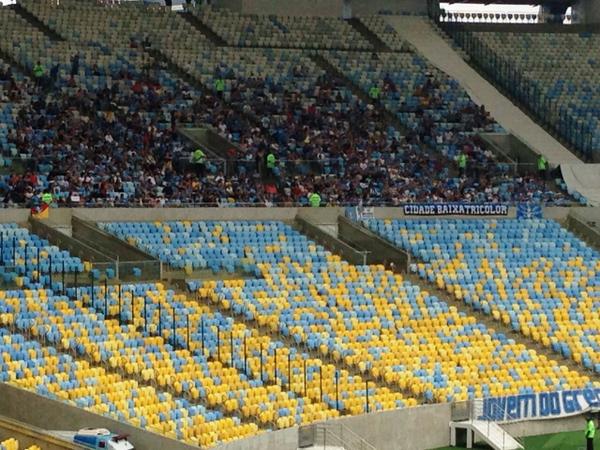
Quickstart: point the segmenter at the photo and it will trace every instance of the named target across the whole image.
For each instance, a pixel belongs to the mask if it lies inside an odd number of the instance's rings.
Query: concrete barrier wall
[[[339,216],[338,227],[338,234],[341,239],[359,250],[364,250],[368,251],[367,262],[371,264],[389,263],[393,262],[398,270],[407,271],[410,260],[409,254],[400,249],[363,227],[351,221],[343,216]]]
[[[344,425],[380,450],[425,450],[449,445],[450,404],[440,404],[436,405],[427,405],[411,408],[364,415],[339,419]]]
[[[66,250],[72,255],[77,256],[86,261],[114,263],[115,261],[108,256],[99,251],[72,237],[68,236],[43,222],[42,221],[30,218],[29,222],[32,232],[41,237],[48,240],[51,244],[55,245],[64,250]]]
[[[505,133],[479,133],[480,137],[489,144],[493,148],[507,156],[512,160],[517,163],[526,165],[520,173],[528,173],[537,171],[537,159],[539,155],[530,147],[514,135]]]
[[[573,208],[566,219],[566,227],[573,232],[590,245],[599,250],[600,250],[600,217],[596,220],[594,214],[590,214],[591,211],[580,211],[582,208]],[[598,211],[600,208],[594,208]]]
[[[20,449],[24,449],[30,446],[37,445],[44,450],[81,450],[81,447],[72,443],[61,440],[49,434],[45,430],[2,417],[0,419],[0,442],[10,438],[14,438],[18,440]]]
[[[99,229],[95,224],[83,220],[76,215],[72,217],[73,236],[77,239],[94,248],[107,254],[113,259],[119,259],[123,261],[154,261],[156,258],[120,239]]]
[[[30,210],[25,208],[4,208],[0,210],[0,223],[26,223],[30,215]]]
[[[344,208],[340,207],[324,207],[320,208],[297,208],[297,215],[313,224],[319,225],[330,224],[337,224],[337,220],[338,216],[344,214]]]
[[[367,264],[366,254],[352,247],[348,244],[324,231],[316,225],[299,216],[296,219],[296,225],[300,232],[322,245],[333,253],[339,255],[344,259],[349,262],[356,265]]]
[[[29,391],[17,388],[0,382],[0,414],[36,427],[49,430],[63,430],[72,431],[87,427],[99,427],[106,428],[115,433],[127,434],[137,450],[154,450],[158,449],[181,450],[193,450],[198,448],[133,426],[102,416],[84,410],[59,401],[52,400]]]
[[[200,208],[79,208],[73,209],[74,215],[82,219],[94,222],[127,221],[164,221],[187,220],[193,221],[210,220],[276,220],[293,221],[299,208],[290,207],[272,208],[259,207],[221,208]]]
[[[298,450],[298,427],[294,427],[281,430],[266,432],[256,436],[246,439],[231,442],[217,447],[218,450]]]
[[[584,444],[583,433],[585,426],[585,416],[581,415],[574,416],[560,419],[548,419],[544,420],[520,422],[505,424],[501,425],[508,433],[514,436],[521,437],[575,431],[582,431],[582,449]]]
[[[195,208],[55,208],[50,211],[50,219],[43,221],[51,225],[70,225],[72,215],[91,222],[106,221],[158,221],[181,220],[199,221],[204,220],[272,220],[293,221],[297,214],[309,219],[313,223],[319,224],[336,223],[338,215],[343,214],[344,207],[301,208],[297,207],[238,207],[234,208],[202,207]],[[0,209],[0,223],[6,223],[11,222],[24,223],[28,220],[30,213],[29,209],[16,208],[14,209]],[[375,207],[374,212],[374,217],[384,219],[404,218],[403,207]],[[567,217],[570,207],[547,207],[543,209],[544,217],[552,218]],[[487,218],[516,218],[516,208],[511,207],[507,216],[491,216]],[[443,216],[450,219],[455,216]],[[465,218],[469,216],[456,216]],[[420,216],[409,216],[417,218]]]

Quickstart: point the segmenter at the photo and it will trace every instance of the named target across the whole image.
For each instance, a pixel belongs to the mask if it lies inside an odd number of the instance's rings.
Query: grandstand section
[[[90,270],[90,263],[75,257],[33,234],[14,223],[0,224],[0,258],[1,264],[0,271],[3,283],[8,284],[14,283],[17,287],[32,288],[41,287],[47,285],[52,285],[52,274],[81,272]],[[54,277],[54,281],[58,281],[58,277]]]
[[[457,30],[451,33],[456,40],[488,75],[489,73],[495,81],[534,113],[537,118],[556,133],[587,160],[598,160],[596,153],[600,145],[600,135],[598,129],[598,110],[594,63],[596,57],[597,37],[594,33],[570,32],[553,33],[533,32],[526,33],[512,32],[474,32]]]
[[[599,371],[596,336],[597,325],[593,311],[597,292],[598,253],[551,220],[514,221],[510,220],[486,221],[474,220],[438,220],[372,221],[367,223],[368,227],[413,254],[419,260],[410,267],[423,278],[452,294],[474,308],[487,314],[560,354],[595,372]]]
[[[519,201],[527,199],[558,205],[574,200],[552,184],[541,182],[532,166],[523,172],[495,155],[476,133],[501,130],[484,109],[476,106],[457,82],[411,51],[397,32],[381,18],[364,18],[346,22],[336,19],[305,18],[304,23],[284,17],[261,18],[233,13],[230,21],[224,12],[204,8],[179,14],[154,8],[129,5],[108,9],[92,1],[51,3],[23,1],[17,9],[2,9],[6,23],[18,33],[36,36],[35,41],[14,41],[4,52],[30,73],[39,60],[47,93],[41,110],[26,106],[26,116],[16,117],[17,105],[10,105],[12,119],[7,122],[6,159],[27,161],[41,170],[36,176],[6,178],[8,204],[21,204],[28,198],[14,186],[20,183],[35,191],[51,187],[57,204],[161,205],[245,203],[306,204],[309,192],[318,191],[324,204],[341,204],[361,201],[376,204],[394,204],[431,197],[448,200],[489,201]],[[178,130],[192,126],[211,127],[231,143],[217,158],[210,154],[200,168],[189,164],[192,147],[179,137]],[[59,124],[66,119],[81,138],[78,146],[65,146]],[[24,80],[12,88],[12,93],[27,91],[37,99],[40,80]],[[69,171],[90,173],[80,180],[71,179],[54,167],[68,160]],[[471,170],[458,174],[455,158],[465,151]],[[39,114],[64,110],[57,120],[40,122]],[[80,104],[77,95],[83,87],[94,102]],[[258,41],[249,30],[267,28],[265,41]],[[23,129],[33,117],[39,119],[33,136]],[[32,17],[57,36],[52,37],[36,28]],[[117,175],[108,176],[108,161],[120,167]],[[347,44],[333,44],[340,35],[353,44],[350,53]],[[101,154],[92,151],[94,141],[103,142]],[[265,167],[268,154],[275,156],[274,168]],[[362,49],[379,49],[385,53],[356,53]],[[312,51],[292,42],[311,42]],[[485,180],[478,176],[483,171],[495,173]],[[35,153],[31,147],[44,138]],[[94,168],[85,165],[93,157]],[[251,34],[242,38],[240,29]],[[132,138],[143,132],[143,140]],[[426,185],[420,179],[435,180]],[[216,14],[228,19],[214,20]],[[141,154],[151,148],[149,157]]]
[[[543,153],[552,164],[571,163],[581,162],[571,152],[528,117],[514,104],[469,66],[435,30],[426,19],[415,17],[394,17],[387,19],[390,23],[405,40],[409,42],[434,65],[458,80],[477,104],[484,104],[486,108],[499,123],[508,131],[516,135],[538,152]]]
[[[580,430],[586,414],[600,414],[600,293],[598,241],[599,166],[587,163],[597,154],[595,81],[596,37],[593,26],[526,23],[474,24],[443,20],[438,2],[407,0],[235,0],[195,1],[21,0],[0,10],[0,326],[0,450],[63,448],[51,439],[98,433],[131,442],[137,450],[215,448],[222,450],[420,450],[476,440],[503,450],[549,445],[546,439],[523,441],[523,437]],[[566,3],[559,0],[520,22],[561,21]],[[578,19],[579,0],[569,18]],[[8,426],[2,417],[25,424]]]
[[[236,313],[293,339],[324,355],[331,354],[335,360],[357,368],[426,400],[446,401],[558,386],[585,383],[586,379],[556,366],[546,373],[536,366],[538,358],[502,335],[489,332],[472,318],[461,315],[444,303],[379,267],[355,267],[341,261],[280,223],[174,223],[158,224],[148,227],[136,223],[104,224],[105,228],[178,266],[187,266],[190,271],[195,265],[231,271],[241,268],[245,272],[253,271],[262,278],[191,284],[192,289],[198,288],[202,297],[208,297]],[[488,344],[498,353],[490,360],[482,359]],[[460,355],[463,351],[471,356],[457,357],[463,365],[457,369],[452,355]],[[489,333],[492,339],[485,344],[476,337]],[[478,386],[468,384],[475,372],[480,382]],[[504,370],[514,374],[504,379],[495,378]],[[489,364],[491,377],[485,384],[485,367]],[[454,341],[456,335],[464,336],[462,345]],[[542,367],[553,366],[543,358],[540,362]],[[528,380],[525,385],[518,385],[525,373]],[[165,244],[176,252],[161,251]],[[350,337],[357,334],[361,337],[353,342]],[[448,329],[440,335],[439,325]]]
[[[0,324],[3,342],[0,378],[5,382],[188,444],[221,445],[240,439],[339,418],[356,418],[367,412],[419,409],[418,405],[506,395],[532,395],[549,391],[597,387],[594,374],[570,368],[521,342],[489,327],[399,275],[377,265],[354,267],[279,221],[180,221],[164,222],[100,222],[100,227],[188,275],[187,292],[161,282],[137,283],[99,282],[55,291],[39,287],[26,290],[6,290],[0,292]],[[213,281],[192,278],[203,270],[211,270]],[[539,228],[526,221],[522,233],[537,233]],[[495,224],[499,229],[515,222],[508,219]],[[532,332],[553,334],[549,330],[530,326]],[[581,253],[583,247],[572,244],[574,254]]]
[[[203,24],[211,29],[219,36],[226,41],[228,45],[246,47],[292,48],[317,49],[370,50],[373,46],[345,20],[332,18],[281,16],[250,16],[224,10],[213,10],[209,8],[196,8],[191,10],[192,14],[201,20]]]

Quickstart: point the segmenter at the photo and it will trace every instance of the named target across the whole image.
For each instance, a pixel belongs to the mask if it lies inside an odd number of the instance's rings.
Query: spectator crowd
[[[396,205],[408,202],[464,201],[471,202],[509,202],[534,200],[556,204],[569,201],[566,194],[553,191],[539,175],[517,176],[508,165],[498,163],[473,132],[492,122],[484,109],[473,105],[458,111],[448,111],[436,95],[436,82],[429,79],[412,94],[422,100],[422,106],[413,111],[419,119],[418,126],[398,131],[383,112],[383,99],[397,90],[391,81],[365,102],[345,88],[344,81],[332,75],[319,75],[314,83],[282,83],[259,77],[240,77],[218,66],[215,85],[201,91],[172,76],[165,68],[156,65],[138,74],[123,72],[113,76],[110,85],[90,91],[69,80],[48,79],[44,82],[16,78],[10,69],[0,69],[0,102],[11,103],[17,112],[7,138],[16,148],[24,170],[4,175],[0,182],[0,196],[5,206],[31,205],[49,191],[55,204],[77,206],[145,205],[149,206],[261,204],[272,205],[308,204],[311,194],[318,193],[322,205]],[[196,147],[177,134],[180,127],[210,125],[233,144],[222,161],[203,153],[193,162]],[[460,131],[438,129],[430,111],[438,109],[465,125]],[[450,143],[459,149],[457,158],[438,152],[435,145]],[[294,67],[294,77],[303,81],[307,67]],[[231,86],[225,93],[224,80]],[[71,64],[80,64],[75,55]]]

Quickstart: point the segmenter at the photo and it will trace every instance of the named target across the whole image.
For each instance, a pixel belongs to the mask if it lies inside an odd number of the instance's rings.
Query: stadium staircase
[[[412,16],[390,16],[385,18],[402,37],[412,45],[435,66],[457,79],[477,104],[484,104],[486,108],[491,114],[508,132],[512,133],[533,148],[543,153],[552,165],[558,165],[562,163],[582,163],[578,158],[502,94],[490,83],[475,71],[436,31],[427,18]]]
[[[200,147],[206,154],[208,159],[220,160],[222,163],[226,163],[226,175],[230,175],[234,173],[236,161],[228,157],[228,150],[232,148],[237,148],[237,146],[223,137],[213,128],[208,126],[191,128],[189,127],[178,127],[177,132],[183,137],[194,144],[195,148]]]
[[[597,208],[572,208],[563,225],[565,227],[575,234],[589,245],[599,251],[600,251],[600,208],[596,207]]]
[[[331,225],[322,225],[315,223],[309,218],[298,215],[292,225],[296,230],[312,239],[333,253],[338,254],[350,263],[358,265],[370,263],[374,263],[369,258],[369,252],[360,250],[348,243],[343,241],[338,235],[337,227],[333,230]]]
[[[391,48],[385,43],[366,26],[362,22],[359,18],[350,18],[347,22],[369,42],[377,52],[392,52]]]
[[[36,28],[53,41],[65,41],[66,39],[54,30],[48,26],[39,19],[33,14],[23,7],[17,2],[13,7],[15,12],[28,22],[35,28]]]
[[[23,64],[16,59],[8,52],[0,48],[0,60],[2,60],[9,64],[15,70],[26,76],[31,74],[30,70]],[[16,171],[20,168],[15,168]]]
[[[227,46],[226,41],[213,31],[209,26],[205,24],[198,18],[194,15],[188,12],[183,12],[185,13],[181,13],[181,16],[206,37],[216,46]]]
[[[451,445],[456,446],[456,433],[458,429],[464,429],[467,433],[467,448],[472,448],[474,440],[482,440],[495,450],[515,450],[524,449],[523,445],[519,442],[496,423],[491,421],[477,420],[469,419],[471,420],[450,423],[451,433]]]

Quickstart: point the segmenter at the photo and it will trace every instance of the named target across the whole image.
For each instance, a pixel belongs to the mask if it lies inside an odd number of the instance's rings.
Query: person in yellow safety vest
[[[33,71],[34,77],[38,85],[42,85],[43,84],[45,71],[44,66],[40,63],[42,62],[38,61],[33,68]]]
[[[313,207],[319,207],[321,203],[321,198],[319,194],[315,192],[314,192],[310,194],[308,198],[310,206]]]
[[[546,179],[547,169],[547,160],[544,155],[540,155],[538,158],[537,163],[538,172],[541,178],[545,180]]]
[[[462,177],[466,175],[467,162],[468,158],[466,154],[462,151],[456,158],[458,165],[459,172],[459,176]]]
[[[41,197],[42,203],[47,205],[50,206],[53,200],[53,196],[51,192],[47,191],[44,191]]]
[[[275,155],[271,152],[268,153],[266,160],[266,166],[271,175],[274,175],[274,171],[276,164],[276,159]]]
[[[225,89],[225,81],[223,78],[219,78],[215,80],[214,84],[216,92],[219,97],[223,97],[222,96]]]
[[[33,71],[34,75],[36,78],[37,79],[41,78],[44,75],[45,71],[44,67],[41,63],[39,60],[33,68]]]
[[[191,162],[194,167],[197,174],[197,175],[201,176],[203,174],[204,170],[204,165],[206,156],[202,149],[198,148],[192,152],[192,158]]]
[[[370,95],[371,99],[376,100],[379,98],[381,91],[381,90],[378,85],[373,85],[369,90],[369,97]]]
[[[587,421],[585,433],[587,447],[587,450],[594,450],[594,442],[595,432],[596,430],[594,422],[593,417],[592,415],[588,415],[587,417],[586,415],[586,421]]]

